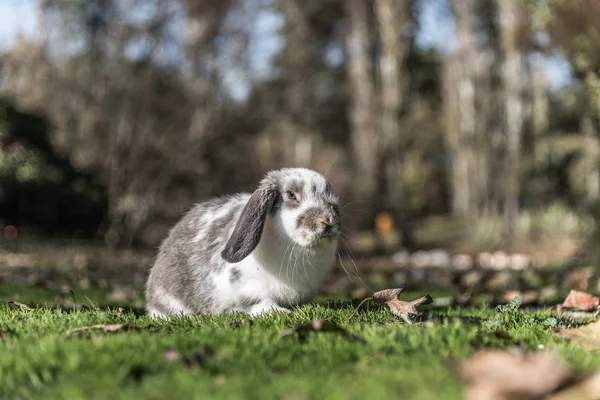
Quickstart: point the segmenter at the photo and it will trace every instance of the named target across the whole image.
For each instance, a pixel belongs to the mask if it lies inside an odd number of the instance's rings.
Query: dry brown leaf
[[[418,315],[421,313],[416,310],[419,306],[432,303],[433,299],[428,295],[423,296],[415,300],[409,302],[403,301],[398,299],[399,295],[406,289],[403,287],[399,288],[382,290],[374,293],[372,297],[366,298],[359,304],[350,316],[348,320],[349,322],[361,306],[367,301],[372,300],[381,305],[386,307],[392,313],[402,318],[406,323],[411,324],[410,315]]]
[[[392,313],[402,318],[406,323],[411,324],[410,315],[420,315],[416,308],[421,305],[428,304],[432,302],[432,298],[428,295],[427,295],[411,302],[407,302],[399,300],[390,300],[385,302],[385,304]]]
[[[399,300],[398,297],[404,290],[404,288],[399,288],[397,289],[389,289],[380,291],[373,294],[373,300],[382,305],[386,306],[390,312],[402,318],[407,324],[411,324],[410,315],[420,315],[416,308],[425,304],[430,304],[433,300],[428,294],[410,302]]]
[[[589,347],[595,349],[600,349],[600,321],[594,323],[576,328],[560,330],[556,332],[556,335],[564,339],[567,339],[586,347]]]
[[[585,292],[576,290],[571,290],[569,294],[562,304],[558,306],[559,310],[564,308],[571,309],[579,309],[589,311],[594,311],[599,307],[600,303],[600,299],[597,297]]]
[[[405,287],[399,287],[401,288],[387,289],[383,290],[373,293],[373,299],[377,302],[384,302],[386,301],[398,299],[399,296],[405,291]]]
[[[534,399],[541,398],[553,392],[563,384],[574,377],[564,364],[558,360],[554,354],[546,352],[534,354],[526,353],[517,353],[494,350],[485,350],[478,353],[472,358],[461,365],[460,370],[461,375],[468,383],[465,393],[466,400],[477,400]]]

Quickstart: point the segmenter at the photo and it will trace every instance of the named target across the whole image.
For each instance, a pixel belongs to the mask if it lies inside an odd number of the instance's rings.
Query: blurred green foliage
[[[29,228],[39,233],[52,234],[56,233],[89,238],[96,237],[106,217],[107,199],[105,189],[94,182],[91,177],[75,169],[67,158],[57,153],[49,141],[50,126],[47,120],[41,116],[20,111],[9,100],[0,98],[0,222],[4,225],[14,225],[18,228]]]

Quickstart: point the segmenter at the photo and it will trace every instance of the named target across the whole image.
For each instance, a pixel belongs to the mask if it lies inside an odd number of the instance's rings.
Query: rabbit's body
[[[241,194],[213,199],[193,207],[170,232],[162,245],[149,277],[146,292],[148,312],[152,315],[165,317],[180,314],[225,314],[238,311],[255,315],[272,310],[281,310],[308,301],[314,297],[335,259],[339,226],[337,199],[322,176],[313,171],[297,169],[272,172],[260,185],[268,188],[260,188],[253,194]],[[292,204],[281,193],[290,181],[297,192],[302,191],[303,201]],[[320,225],[322,214],[319,207],[323,207],[332,224]],[[338,230],[329,232],[334,220]],[[318,231],[324,226],[327,233]],[[303,181],[302,190],[297,185]]]

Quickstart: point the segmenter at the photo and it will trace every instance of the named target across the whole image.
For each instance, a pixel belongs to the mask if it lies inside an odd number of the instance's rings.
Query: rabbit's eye
[[[291,191],[286,191],[286,195],[287,199],[293,201],[297,201],[298,199],[295,193]]]

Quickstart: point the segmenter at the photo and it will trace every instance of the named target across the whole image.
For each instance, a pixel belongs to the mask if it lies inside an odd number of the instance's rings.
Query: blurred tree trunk
[[[186,37],[181,44],[185,59],[184,76],[175,76],[160,64],[158,53],[170,45],[166,27],[174,21],[173,3],[160,0],[144,4],[145,21],[133,23],[124,17],[114,1],[95,0],[90,3],[54,1],[40,2],[39,17],[44,43],[38,47],[44,57],[35,59],[14,54],[15,63],[30,68],[19,72],[37,77],[29,80],[30,85],[40,79],[45,82],[14,92],[22,98],[30,97],[34,107],[44,109],[53,120],[53,144],[71,157],[79,168],[92,170],[106,187],[108,198],[108,220],[104,229],[106,243],[130,246],[140,238],[151,217],[177,218],[195,196],[192,183],[208,174],[210,160],[203,156],[210,142],[206,140],[208,132],[215,131],[215,123],[210,130],[207,124],[215,121],[215,93],[219,86],[216,39],[227,14],[230,1],[186,0]],[[81,54],[61,54],[59,50],[74,42],[82,48]],[[210,183],[216,179],[211,175],[202,188],[205,194],[211,194]],[[46,56],[46,49],[51,45],[59,51],[51,58]],[[135,56],[126,51],[132,42],[137,43]],[[179,196],[179,190],[184,201],[164,200],[171,196]],[[157,168],[160,164],[170,168]]]
[[[581,123],[581,130],[584,135],[586,144],[585,148],[586,164],[586,186],[588,199],[593,202],[598,200],[600,197],[600,190],[599,151],[598,134],[594,126],[593,117],[590,116],[589,112],[586,112],[582,118]]]
[[[231,4],[231,0],[214,1],[210,0],[186,0],[185,5],[186,14],[184,48],[185,58],[185,77],[190,85],[190,94],[194,96],[195,102],[204,106],[196,108],[189,126],[189,136],[201,140],[206,140],[210,132],[207,128],[210,122],[210,118],[219,103],[213,99],[209,99],[210,94],[219,93],[221,88],[219,76],[219,60],[218,49],[214,39],[218,34],[223,25]]]
[[[587,169],[586,183],[588,199],[593,202],[600,200],[600,142],[598,138],[599,133],[597,127],[597,122],[600,115],[600,80],[596,72],[590,70],[586,72],[585,79],[585,83],[587,95],[586,108],[581,121],[581,130],[585,137],[586,145],[586,171]]]
[[[580,128],[585,138],[586,146],[586,181],[587,193],[590,200],[595,201],[600,198],[600,158],[598,121],[600,120],[600,49],[600,40],[598,40],[598,18],[600,14],[600,2],[593,0],[562,0],[550,2],[541,2],[538,6],[542,10],[542,14],[551,16],[542,20],[545,25],[554,45],[561,47],[564,52],[571,62],[575,76],[583,82],[585,89],[585,100],[586,106],[580,122]]]
[[[548,85],[545,68],[546,60],[546,54],[536,51],[532,48],[527,51],[529,54],[529,61],[524,61],[524,66],[526,78],[523,83],[524,87],[524,103],[523,116],[524,126],[522,136],[522,145],[521,153],[532,155],[528,157],[521,157],[521,176],[526,176],[536,168],[536,153],[537,145],[540,140],[548,131]],[[532,199],[523,199],[529,203]]]
[[[312,80],[312,75],[310,47],[315,40],[312,34],[307,17],[304,2],[300,0],[283,0],[282,5],[282,10],[286,20],[286,44],[281,62],[286,71],[285,81],[285,107],[294,127],[286,130],[289,137],[285,142],[283,152],[287,153],[285,160],[293,160],[294,165],[307,167],[311,165],[312,145],[312,139],[309,134],[313,129],[314,122],[311,101],[311,90],[315,90]]]
[[[495,104],[496,93],[494,89],[495,72],[494,68],[496,52],[489,44],[480,51],[477,62],[475,76],[475,95],[476,110],[474,154],[475,163],[473,169],[474,210],[471,215],[482,217],[493,215],[495,211],[494,202],[493,178],[496,167],[493,161],[494,142],[491,127],[494,123],[497,111]]]
[[[448,143],[450,148],[452,171],[452,209],[455,213],[468,216],[477,212],[476,188],[474,179],[475,175],[476,156],[474,150],[476,130],[475,93],[474,69],[476,62],[476,46],[473,27],[473,15],[474,9],[472,0],[452,0],[452,7],[455,18],[458,43],[459,47],[457,57],[447,60],[450,64],[446,66],[446,85],[456,86],[456,109],[448,110],[453,116],[447,116],[447,124],[457,124],[448,130],[449,138]],[[447,90],[451,90],[448,86]]]
[[[375,89],[372,77],[370,57],[371,52],[368,21],[369,13],[365,0],[349,0],[343,2],[348,26],[346,30],[347,73],[351,91],[350,100],[351,144],[356,164],[356,174],[354,184],[355,198],[362,202],[369,202],[374,201],[376,185],[376,176],[378,161],[378,149],[381,144],[379,132],[377,127]]]
[[[521,177],[529,176],[536,170],[536,157],[539,142],[549,131],[549,88],[546,70],[547,59],[552,55],[547,31],[541,20],[536,17],[533,11],[522,16],[520,20],[522,29],[520,42],[521,52],[527,56],[524,62],[526,73],[525,85],[526,91],[524,105],[525,109],[523,118],[527,127],[523,129],[523,143],[521,153],[531,155],[521,157]],[[533,198],[529,197],[523,199],[525,207],[533,202]]]
[[[185,35],[186,74],[200,90],[203,83],[208,83],[215,87],[219,86],[219,59],[217,46],[213,39],[218,35],[231,8],[231,0],[186,0],[185,7],[186,16]]]
[[[402,136],[399,125],[399,120],[404,108],[405,79],[406,73],[404,65],[408,45],[404,35],[411,1],[401,0],[376,0],[374,4],[381,45],[381,53],[378,61],[379,71],[379,125],[381,136],[379,165],[380,183],[379,194],[381,203],[378,208],[392,213],[395,225],[401,232],[403,246],[410,249],[414,246],[406,204],[403,194],[404,190],[402,176],[405,149],[402,149]]]
[[[398,121],[402,108],[403,83],[400,74],[404,59],[406,49],[406,45],[402,38],[402,31],[405,25],[406,19],[405,1],[389,0],[375,0],[375,12],[378,23],[379,35],[381,42],[381,53],[379,60],[379,120],[381,136],[380,151],[380,167],[383,183],[381,198],[386,208],[397,209],[401,200],[400,176],[402,169],[402,152],[400,148],[400,131]]]
[[[548,111],[549,107],[548,98],[548,83],[546,75],[545,65],[546,59],[545,55],[540,55],[539,57],[530,69],[530,73],[532,96],[532,107],[531,114],[532,126],[534,138],[538,138],[548,131]]]
[[[284,0],[282,3],[282,10],[286,19],[286,46],[285,50],[286,54],[283,58],[283,66],[287,73],[285,77],[286,81],[286,106],[294,121],[302,125],[308,125],[310,117],[310,113],[307,107],[309,95],[309,91],[311,87],[309,72],[310,68],[309,61],[309,47],[311,39],[310,31],[301,0]]]
[[[449,170],[450,174],[448,178],[450,182],[450,187],[453,192],[452,197],[452,211],[458,213],[460,209],[458,206],[458,194],[456,193],[456,185],[460,183],[460,177],[457,165],[457,156],[460,136],[459,125],[460,114],[457,89],[456,85],[460,72],[460,61],[455,53],[444,56],[442,67],[442,83],[443,125],[445,141],[450,153]]]
[[[529,51],[529,62],[524,62],[526,78],[524,82],[524,91],[523,116],[524,126],[522,135],[521,158],[521,177],[527,177],[536,172],[536,168],[539,167],[539,159],[538,149],[540,141],[547,135],[549,127],[548,122],[548,116],[549,103],[548,99],[549,91],[545,68],[546,60],[546,53],[537,51],[533,47]],[[524,185],[524,192],[521,207],[527,207],[537,202],[536,197],[531,195],[530,190]]]
[[[518,13],[520,9],[517,5],[515,0],[498,0],[498,14],[500,30],[500,44],[503,61],[502,71],[504,88],[503,96],[506,137],[505,147],[504,206],[504,233],[508,239],[512,239],[519,211],[520,182],[521,166],[521,142],[523,119],[522,79],[524,63],[523,57],[517,46],[518,36]]]

